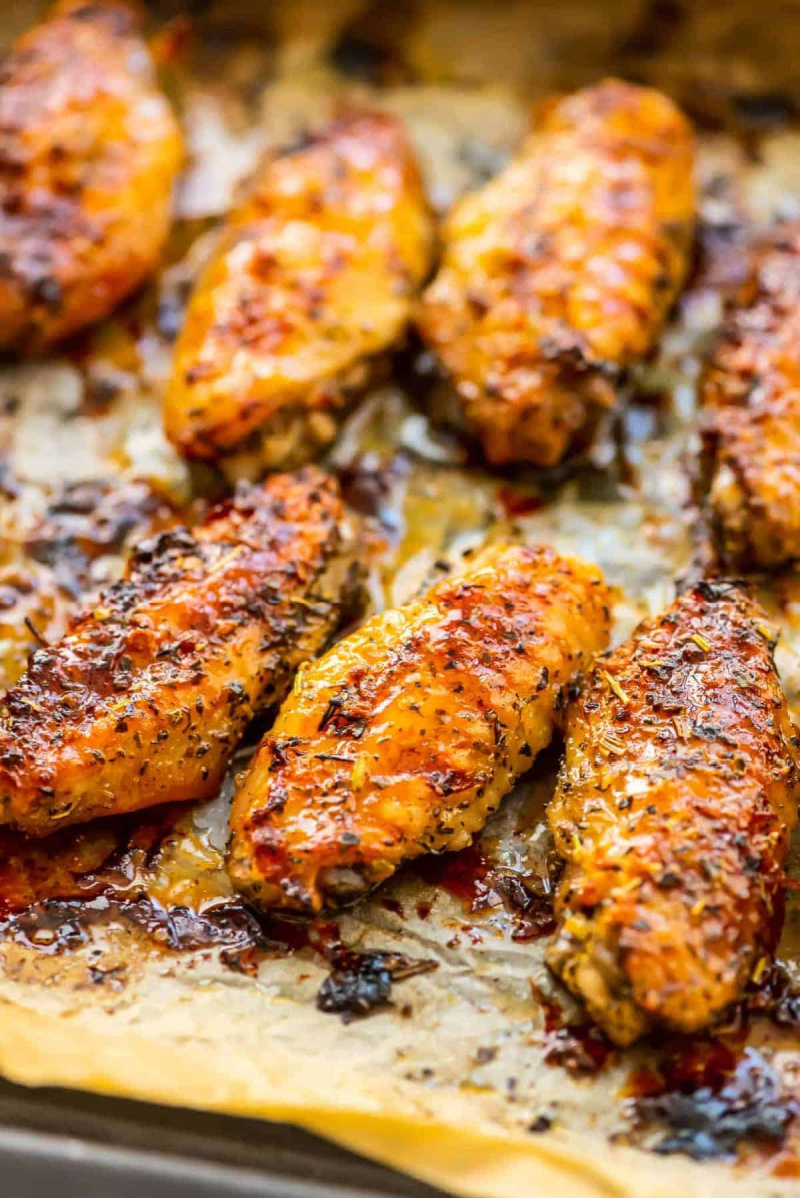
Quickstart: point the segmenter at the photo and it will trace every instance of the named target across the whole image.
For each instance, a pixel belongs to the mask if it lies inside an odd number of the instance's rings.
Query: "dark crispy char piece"
[[[99,479],[66,485],[53,491],[42,510],[34,516],[27,510],[32,501],[24,485],[18,498],[7,498],[0,519],[0,692],[17,681],[26,668],[27,660],[38,639],[49,643],[64,634],[69,620],[91,595],[120,576],[129,551],[136,542],[181,522],[176,506],[144,480],[129,480],[113,483]]]
[[[566,757],[549,817],[559,850],[568,861],[555,906],[560,925],[548,961],[612,1039],[626,1045],[657,1024],[689,1034],[710,1026],[738,996],[773,948],[782,918],[783,869],[798,798],[798,746],[774,664],[772,635],[757,604],[738,585],[722,582],[690,588],[660,617],[645,621],[626,643],[599,662],[567,717]]]
[[[263,488],[243,487],[233,500],[213,510],[200,528],[168,531],[139,547],[124,580],[114,585],[53,647],[36,651],[22,680],[7,693],[0,715],[0,821],[38,835],[61,825],[168,801],[205,798],[217,791],[236,743],[254,713],[283,698],[298,665],[319,650],[340,619],[343,597],[352,581],[350,548],[338,486],[319,471],[274,477]]]
[[[651,350],[686,275],[695,212],[692,130],[670,100],[658,93],[610,79],[556,103],[513,163],[486,187],[460,201],[445,224],[443,265],[424,297],[419,329],[454,381],[467,430],[478,438],[492,463],[525,462],[551,467],[589,442],[599,414],[615,402],[615,381],[624,369]]]
[[[391,875],[403,861],[421,854],[466,847],[552,734],[565,688],[608,641],[608,591],[596,567],[559,557],[551,549],[500,545],[485,551],[461,572],[439,583],[423,599],[378,615],[301,673],[272,730],[264,739],[238,789],[233,808],[229,871],[234,885],[257,905],[311,911],[354,898]]]
[[[38,352],[109,313],[154,270],[169,230],[172,191],[182,154],[178,126],[166,100],[155,85],[153,67],[135,11],[121,0],[73,1],[57,5],[47,20],[23,36],[0,65],[0,348]]]
[[[710,507],[718,544],[725,558],[740,568],[775,568],[800,556],[800,221],[777,227],[755,251],[751,275],[741,289],[707,367],[701,393],[706,415],[705,443]]]
[[[231,215],[216,254],[198,281],[176,349],[173,376],[165,407],[166,432],[185,456],[207,459],[228,458],[228,469],[245,474],[261,468],[287,468],[308,460],[333,438],[341,412],[369,381],[374,357],[391,346],[405,329],[416,294],[429,269],[432,246],[432,224],[413,151],[400,123],[386,114],[359,112],[341,117],[292,150],[265,159],[248,199]]]
[[[44,508],[27,533],[24,543],[28,557],[52,569],[62,589],[75,599],[79,599],[92,585],[96,568],[105,558],[117,556],[134,543],[180,523],[177,505],[150,482],[140,479],[110,481],[103,479],[89,479],[68,483],[51,490]]]

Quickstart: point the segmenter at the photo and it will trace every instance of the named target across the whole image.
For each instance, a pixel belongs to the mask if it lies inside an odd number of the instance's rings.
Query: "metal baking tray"
[[[0,1080],[0,1194],[5,1198],[39,1198],[48,1193],[62,1198],[222,1198],[435,1198],[440,1192],[348,1152],[296,1128],[255,1120],[197,1112],[55,1089],[28,1090]]]

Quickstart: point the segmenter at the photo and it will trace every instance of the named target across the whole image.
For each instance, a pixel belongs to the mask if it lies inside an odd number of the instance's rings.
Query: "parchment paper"
[[[501,809],[466,862],[406,871],[374,897],[313,932],[319,946],[249,949],[237,960],[235,936],[194,949],[168,947],[182,938],[168,917],[177,907],[213,917],[234,899],[221,866],[229,794],[169,818],[147,847],[115,859],[88,832],[80,849],[113,875],[117,900],[147,896],[168,918],[154,933],[118,908],[80,933],[8,922],[0,949],[0,1071],[28,1085],[54,1084],[293,1122],[454,1192],[484,1198],[634,1196],[788,1195],[800,1191],[793,1130],[780,1147],[740,1143],[738,1164],[654,1153],[666,1127],[637,1119],[632,1077],[665,1050],[653,1043],[607,1057],[600,1071],[581,1070],[581,1039],[552,1025],[582,1019],[543,966],[545,938],[533,936],[532,921],[546,919],[546,904],[522,914],[494,885],[499,875],[546,887],[549,841],[542,817],[558,756],[554,749]],[[43,588],[58,583],[29,560],[27,532],[59,487],[91,479],[146,480],[180,505],[214,489],[211,476],[187,471],[160,436],[158,398],[189,283],[213,243],[216,223],[264,145],[290,137],[342,95],[365,97],[404,116],[419,145],[434,202],[441,208],[500,167],[525,129],[534,100],[552,86],[577,84],[631,63],[725,123],[731,85],[758,83],[747,49],[729,36],[753,18],[741,5],[730,6],[724,27],[692,16],[650,51],[630,41],[653,23],[637,6],[622,4],[598,26],[595,6],[437,4],[404,19],[351,4],[280,4],[239,17],[212,9],[204,34],[186,42],[180,23],[159,35],[170,87],[181,110],[191,151],[169,263],[155,286],[60,360],[4,368],[0,374],[0,445],[13,487],[0,508],[3,570],[34,569]],[[666,604],[692,553],[690,488],[697,362],[720,318],[723,291],[735,279],[740,217],[758,225],[800,209],[800,140],[790,127],[701,134],[704,255],[658,356],[631,381],[629,409],[576,476],[561,479],[499,478],[468,464],[459,442],[429,425],[421,401],[425,386],[408,361],[352,415],[330,457],[371,522],[369,554],[373,608],[410,598],[468,546],[505,533],[547,542],[599,562],[619,590],[615,637],[625,636],[641,616]],[[438,968],[392,986],[391,1005],[350,1023],[316,1008],[316,994],[328,971],[326,935],[357,951],[390,951],[433,962]],[[754,1018],[735,1043],[740,1060],[757,1051],[783,1103],[800,1085],[800,1033]],[[763,590],[783,637],[777,655],[792,702],[800,705],[800,584],[791,572]],[[799,909],[791,894],[781,957],[796,980]],[[764,71],[787,84],[792,33],[788,31]],[[125,546],[116,546],[94,571],[92,586],[120,571]],[[69,866],[77,851],[69,839],[37,851]],[[12,636],[3,659],[9,681],[17,648]],[[684,39],[706,48],[689,68]],[[57,631],[70,603],[62,604],[45,632]],[[716,71],[723,61],[733,74],[725,86]]]

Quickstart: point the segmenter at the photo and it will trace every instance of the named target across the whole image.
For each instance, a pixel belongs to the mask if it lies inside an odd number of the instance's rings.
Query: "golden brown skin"
[[[800,221],[777,227],[754,253],[752,274],[742,288],[705,371],[701,397],[706,409],[705,445],[709,503],[717,542],[724,558],[741,569],[774,569],[800,556]]]
[[[239,737],[253,715],[283,698],[297,666],[320,649],[340,621],[343,600],[352,583],[352,559],[338,486],[317,470],[275,477],[266,486],[241,488],[235,499],[215,509],[197,530],[171,530],[140,546],[123,581],[114,585],[54,646],[36,651],[23,678],[7,693],[0,714],[0,821],[38,836],[58,826],[164,802],[208,797],[217,792]]]
[[[689,124],[671,101],[659,93],[610,79],[557,102],[515,160],[499,177],[458,204],[445,224],[443,266],[424,295],[419,330],[453,380],[467,430],[479,439],[490,463],[524,462],[546,467],[587,446],[600,413],[615,402],[615,382],[624,369],[650,351],[686,276],[694,221],[693,140]]]
[[[798,798],[798,743],[773,661],[774,643],[759,606],[735,583],[702,583],[686,592],[662,616],[644,622],[624,645],[599,661],[567,719],[565,762],[548,816],[560,853],[568,860],[555,905],[560,924],[548,961],[613,1041],[626,1045],[656,1025],[691,1034],[709,1026],[736,1000],[774,946],[783,916],[783,869]]]
[[[501,545],[483,552],[465,570],[437,584],[424,598],[374,618],[301,673],[271,732],[263,740],[234,800],[228,866],[233,884],[258,906],[311,912],[359,896],[394,873],[403,861],[425,853],[465,848],[540,750],[550,741],[565,688],[609,639],[608,591],[596,567],[558,557],[550,548]]]
[[[185,456],[208,459],[234,454],[231,468],[241,473],[288,467],[308,460],[334,437],[338,418],[352,397],[365,388],[375,356],[395,343],[408,322],[415,295],[430,267],[433,228],[412,149],[400,124],[388,115],[360,112],[339,118],[303,145],[264,161],[249,198],[230,218],[219,248],[197,284],[175,352],[173,376],[166,400],[165,422],[168,435]]]
[[[0,66],[0,349],[37,353],[106,315],[154,271],[169,230],[173,184],[182,160],[180,133],[169,105],[155,84],[153,67],[135,12],[121,1],[77,2],[58,5],[47,20],[20,38]]]

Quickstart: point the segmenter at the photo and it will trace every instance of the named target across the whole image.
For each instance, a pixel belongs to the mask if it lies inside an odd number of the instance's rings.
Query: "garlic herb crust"
[[[377,356],[394,344],[408,324],[417,290],[429,270],[434,232],[413,150],[401,124],[389,115],[359,112],[343,115],[293,149],[268,156],[258,172],[248,199],[230,216],[219,246],[197,284],[175,352],[172,381],[164,404],[167,434],[185,456],[209,460],[228,458],[228,470],[240,474],[297,466],[311,459],[334,438],[341,415],[372,379]]]
[[[560,927],[549,953],[550,966],[586,1004],[592,1018],[619,1044],[629,1044],[655,1025],[691,1034],[707,1028],[734,1002],[774,948],[782,919],[783,871],[799,798],[798,742],[773,660],[774,641],[759,605],[736,583],[702,582],[686,590],[667,611],[641,624],[631,639],[598,663],[566,719],[566,757],[548,815],[559,851],[567,863],[555,904]]]
[[[123,580],[109,588],[93,609],[75,620],[63,639],[32,654],[27,672],[5,695],[0,713],[0,822],[39,836],[58,826],[172,801],[208,798],[218,791],[238,740],[254,714],[282,700],[299,665],[321,649],[338,624],[354,590],[353,549],[337,484],[314,468],[275,477],[261,487],[244,485],[231,500],[214,509],[199,528],[170,530],[139,546]]]
[[[693,138],[689,124],[672,102],[659,92],[608,79],[556,103],[510,165],[494,180],[456,205],[443,228],[444,253],[441,268],[424,295],[419,326],[423,337],[452,379],[467,431],[476,437],[490,463],[526,462],[547,468],[588,445],[600,414],[615,403],[615,384],[625,369],[652,349],[688,270],[695,211]]]
[[[72,0],[57,5],[45,21],[22,36],[0,64],[0,349],[37,354],[107,315],[150,276],[159,262],[171,223],[173,187],[182,162],[182,143],[178,125],[165,96],[159,91],[138,15],[124,0]]]
[[[465,848],[552,735],[566,690],[608,639],[610,597],[599,570],[580,561],[562,558],[549,548],[502,544],[483,551],[461,571],[439,582],[420,600],[376,616],[301,673],[274,726],[262,742],[234,797],[229,871],[235,886],[257,905],[311,911],[355,898],[394,873],[401,863],[420,854]]]

